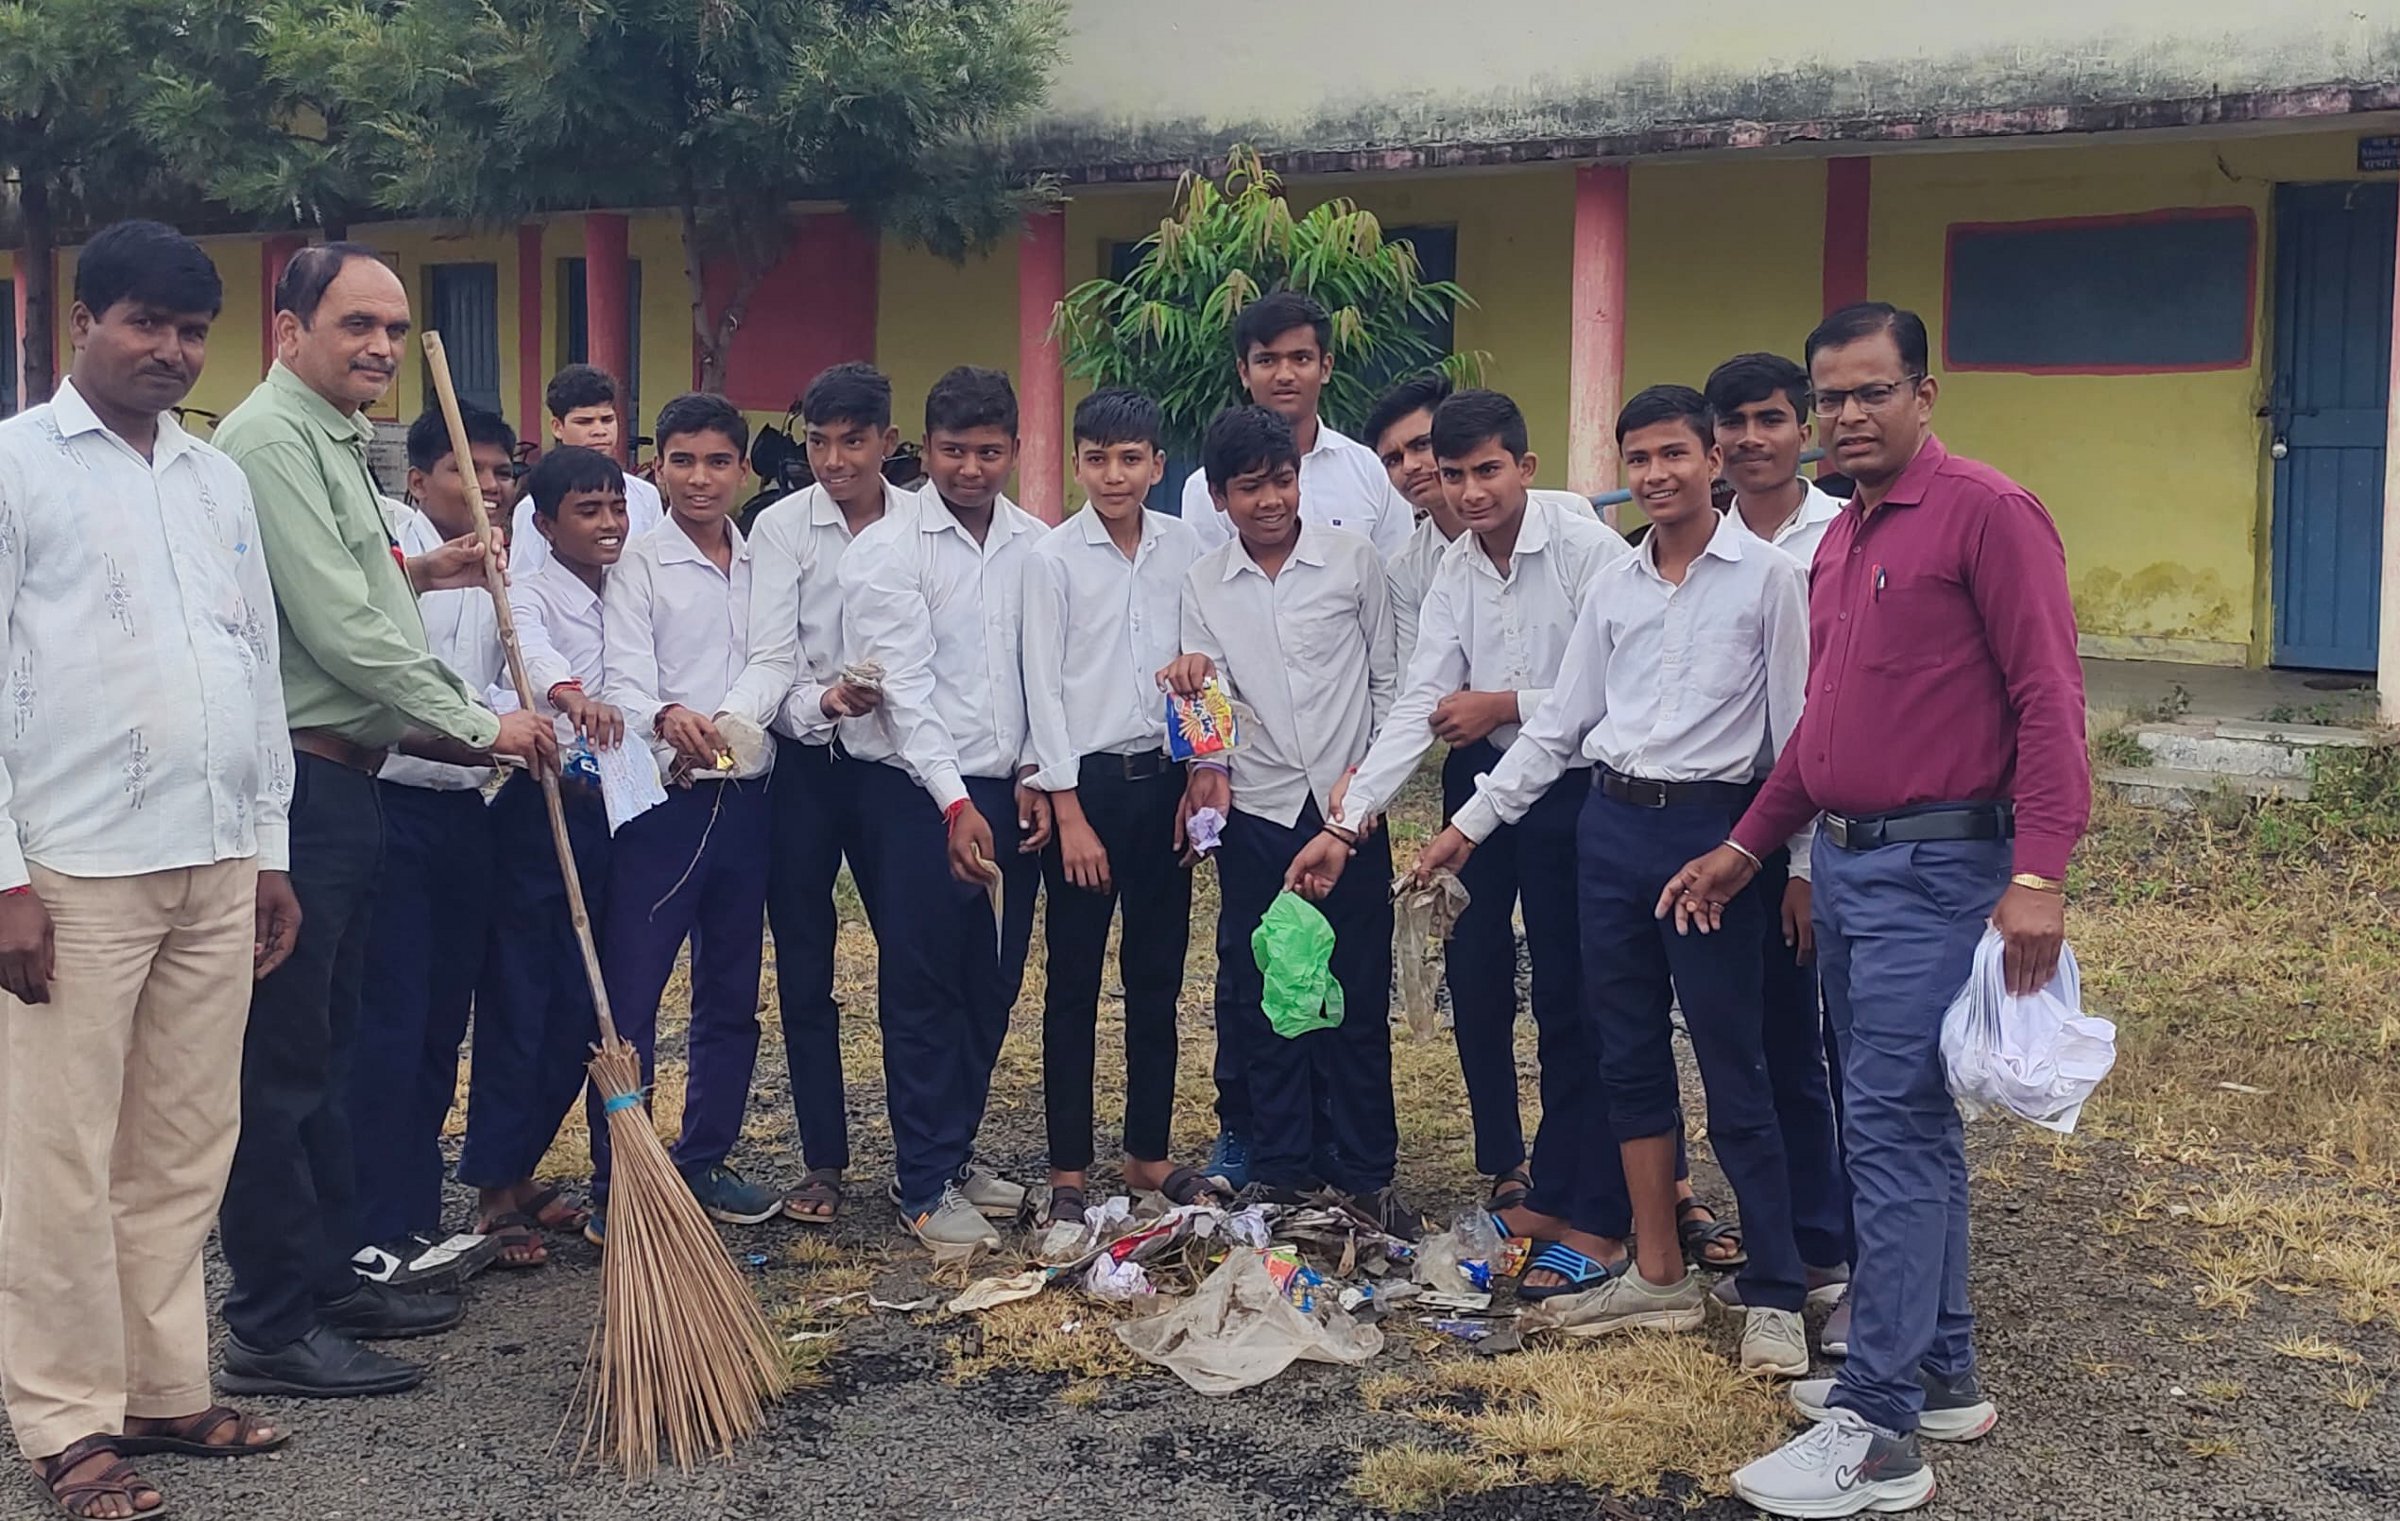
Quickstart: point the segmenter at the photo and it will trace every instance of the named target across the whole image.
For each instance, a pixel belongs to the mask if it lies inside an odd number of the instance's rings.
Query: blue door
[[[2346,671],[2374,671],[2377,662],[2379,577],[2393,314],[2396,215],[2400,215],[2400,185],[2384,182],[2278,187],[2274,367],[2267,409],[2280,457],[2274,463],[2273,546],[2274,664]]]
[[[497,413],[502,410],[497,265],[489,262],[427,265],[429,327],[441,333],[460,401]]]

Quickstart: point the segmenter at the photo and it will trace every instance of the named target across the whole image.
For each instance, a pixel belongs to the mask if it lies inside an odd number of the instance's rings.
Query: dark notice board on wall
[[[2099,374],[2236,368],[2249,364],[2253,339],[2257,240],[2255,216],[2246,208],[2201,208],[2125,216],[1992,224],[1954,224],[1949,231],[1944,357],[1950,369]]]

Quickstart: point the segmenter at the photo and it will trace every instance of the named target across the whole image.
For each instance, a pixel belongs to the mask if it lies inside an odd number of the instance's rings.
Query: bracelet
[[[583,693],[583,686],[579,679],[570,678],[554,683],[544,696],[554,705],[557,706],[558,694],[563,690],[573,690],[579,694]]]
[[[1212,759],[1195,758],[1188,763],[1193,769],[1214,771],[1222,775],[1229,775],[1229,766],[1224,762]]]
[[[1723,843],[1728,847],[1733,849],[1750,863],[1754,870],[1763,870],[1763,862],[1751,851],[1733,839],[1729,838]]]
[[[942,812],[946,830],[954,828],[957,820],[970,804],[970,798],[960,798],[944,808]]]
[[[2041,892],[2054,893],[2063,893],[2065,884],[2062,880],[2050,878],[2031,873],[2017,873],[2010,878],[2010,884]]]
[[[1342,842],[1352,855],[1356,853],[1359,838],[1356,834],[1346,833],[1330,823],[1321,826],[1321,832]]]
[[[32,892],[32,886],[28,883],[5,889],[0,891],[0,897],[13,897],[27,895]]]

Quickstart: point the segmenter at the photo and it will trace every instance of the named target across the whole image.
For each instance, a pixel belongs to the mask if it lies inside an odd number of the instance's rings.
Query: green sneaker
[[[783,1214],[783,1201],[780,1195],[748,1180],[728,1165],[720,1163],[696,1174],[686,1171],[685,1177],[698,1201],[709,1216],[724,1223],[750,1225],[763,1223]]]

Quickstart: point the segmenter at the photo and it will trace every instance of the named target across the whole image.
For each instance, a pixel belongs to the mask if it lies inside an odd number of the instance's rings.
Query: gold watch
[[[2063,880],[2050,878],[2031,873],[2017,873],[2010,878],[2011,885],[2023,887],[2039,892],[2062,893],[2065,885]]]

